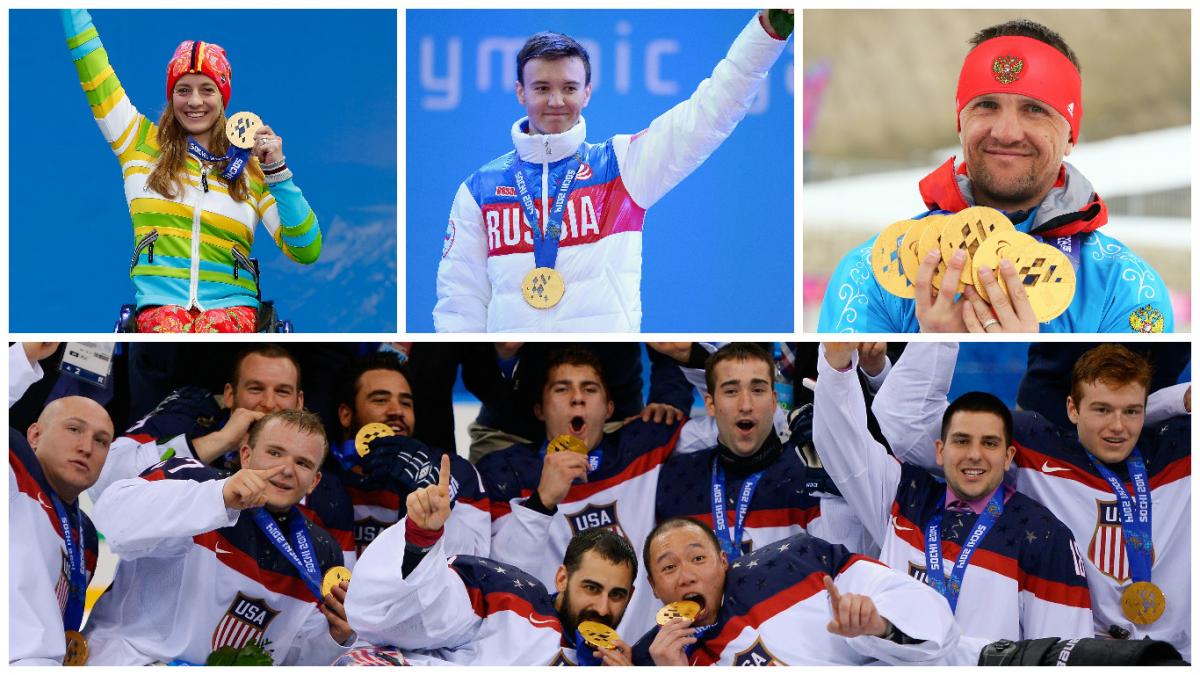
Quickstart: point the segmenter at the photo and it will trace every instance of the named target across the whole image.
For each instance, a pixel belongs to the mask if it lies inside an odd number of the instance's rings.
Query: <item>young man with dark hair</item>
[[[321,480],[320,466],[328,449],[322,421],[310,412],[282,409],[253,422],[239,451],[241,469],[228,477],[192,458],[171,458],[158,463],[138,477],[115,482],[95,505],[96,522],[120,561],[112,587],[98,600],[85,630],[94,665],[203,664],[217,650],[253,647],[278,665],[321,665],[330,663],[348,648],[354,637],[344,613],[345,581],[324,593],[321,586],[326,571],[343,564],[342,552],[331,536],[309,520],[295,507]]]
[[[341,501],[349,501],[353,510],[353,537],[356,557],[385,529],[404,517],[405,498],[411,491],[437,482],[441,456],[448,454],[451,460],[451,491],[454,507],[449,529],[447,551],[453,554],[487,555],[490,548],[491,523],[489,506],[477,471],[465,458],[427,445],[412,437],[416,426],[416,401],[411,384],[409,369],[392,354],[378,353],[360,359],[352,365],[339,394],[338,417],[343,439],[333,447],[325,471],[339,477],[340,484],[318,489],[308,503],[321,515]],[[393,435],[370,441],[367,455],[361,457],[356,448],[356,437],[360,429],[371,423],[388,425]]]
[[[880,662],[892,665],[930,665],[942,662],[956,649],[959,635],[947,606],[931,589],[873,559],[848,552],[844,547],[804,534],[794,535],[730,564],[706,526],[692,519],[674,518],[659,524],[647,539],[645,559],[653,594],[665,604],[688,600],[701,607],[694,619],[674,618],[644,635],[633,648],[636,665],[682,666],[693,665],[777,666],[798,665],[859,665]]]
[[[1031,258],[1021,271],[1005,256],[996,270],[981,267],[974,281],[969,258],[987,236],[965,232],[964,246],[944,262],[936,247],[921,260],[915,274],[893,267],[916,284],[898,283],[907,293],[885,290],[872,269],[873,251],[896,251],[895,242],[871,239],[848,253],[831,276],[822,305],[818,331],[882,333],[913,332],[1173,332],[1173,310],[1165,284],[1152,267],[1117,240],[1098,231],[1108,220],[1107,206],[1081,171],[1064,161],[1079,142],[1083,111],[1081,73],[1073,53],[1057,33],[1030,20],[1018,20],[983,29],[974,37],[961,69],[955,98],[958,132],[964,157],[960,163],[953,157],[920,181],[919,192],[929,210],[915,217],[917,225],[888,231],[907,237],[926,217],[958,213],[972,206],[987,206],[1004,212],[1017,230],[1059,249],[1061,264],[1074,267],[1074,297],[1061,315],[1039,324],[1025,287],[1064,279]]]
[[[225,384],[220,407],[215,403],[211,394],[200,387],[185,386],[172,393],[150,413],[113,442],[112,452],[99,480],[89,491],[89,496],[96,502],[108,486],[117,480],[136,477],[151,465],[172,456],[195,458],[205,464],[211,464],[227,453],[235,451],[244,443],[249,426],[266,414],[280,410],[303,409],[304,395],[300,385],[300,367],[294,357],[279,345],[262,344],[249,347],[238,354],[230,369],[231,380]]]
[[[450,512],[448,458],[443,457],[440,483],[418,489],[407,496],[405,521],[387,529],[365,553],[355,572],[353,588],[347,599],[347,612],[361,639],[374,645],[399,648],[410,665],[630,665],[628,645],[622,642],[610,650],[586,646],[578,630],[580,623],[591,620],[612,628],[619,624],[628,605],[638,570],[636,555],[626,538],[604,528],[586,529],[571,538],[553,579],[554,595],[548,593],[544,584],[519,568],[499,561],[467,555],[452,556],[446,551],[443,534]]]
[[[954,400],[942,416],[940,437],[933,444],[944,483],[921,467],[898,463],[867,429],[866,410],[854,371],[859,343],[827,343],[823,345],[814,408],[813,440],[827,471],[881,549],[880,559],[891,567],[927,583],[942,595],[964,635],[980,639],[979,646],[1000,639],[1018,640],[1048,637],[1079,638],[1093,636],[1091,605],[1082,559],[1070,530],[1045,506],[1003,484],[1005,472],[1013,465],[1012,414],[1000,400],[990,394],[970,391]]]
[[[492,558],[513,564],[550,586],[571,537],[590,528],[606,528],[639,543],[654,524],[654,496],[661,467],[677,443],[681,424],[662,424],[634,419],[615,433],[605,434],[604,426],[614,407],[594,356],[577,348],[558,350],[547,359],[540,400],[534,412],[543,423],[544,439],[535,445],[517,445],[486,455],[477,465],[492,507]],[[653,622],[652,600],[645,590],[634,592],[621,632],[636,636]]]
[[[716,420],[717,445],[688,454],[672,454],[659,476],[656,497],[656,520],[661,521],[674,517],[690,517],[716,529],[721,549],[731,562],[750,551],[803,531],[862,553],[869,544],[864,529],[842,498],[826,490],[834,490],[820,470],[810,469],[796,447],[800,437],[783,444],[773,425],[778,403],[774,385],[775,364],[770,354],[755,343],[728,343],[707,357],[705,372],[707,388],[703,398],[708,415]]]
[[[1118,344],[1105,344],[1083,353],[1073,369],[1071,392],[1064,404],[1074,429],[1058,427],[1036,413],[1020,411],[1013,413],[1015,457],[1011,481],[1019,491],[1039,501],[1065,523],[1080,544],[1097,635],[1119,639],[1152,638],[1169,642],[1190,660],[1191,538],[1190,519],[1191,413],[1175,416],[1152,428],[1144,428],[1150,370],[1145,359]],[[895,454],[904,461],[929,468],[935,466],[930,439],[937,433],[958,354],[957,343],[911,343],[882,387],[873,408]]]
[[[586,51],[568,36],[543,32],[530,38],[517,57],[516,98],[527,114],[511,126],[514,150],[486,164],[460,184],[453,203],[438,271],[434,326],[438,332],[638,332],[641,324],[641,235],[645,211],[704,162],[746,115],[770,68],[784,50],[788,35],[777,35],[764,9],[744,28],[727,55],[690,98],[665,113],[636,135],[619,135],[599,144],[586,143],[587,127],[581,113],[591,97],[590,65]]]
[[[9,527],[9,664],[15,666],[46,665],[84,665],[87,660],[80,633],[87,587],[96,569],[98,550],[97,532],[77,498],[98,479],[113,437],[112,421],[103,407],[88,398],[72,396],[59,398],[46,405],[25,436],[10,427]],[[53,355],[58,343],[15,343],[9,347],[10,409],[43,374],[38,361]]]

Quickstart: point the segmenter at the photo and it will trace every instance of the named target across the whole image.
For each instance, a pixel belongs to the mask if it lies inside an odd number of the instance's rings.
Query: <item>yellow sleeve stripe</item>
[[[104,101],[97,105],[91,106],[95,119],[102,119],[108,115],[111,111],[121,100],[125,99],[126,95],[122,86],[115,91]]]
[[[111,65],[108,65],[98,74],[92,80],[85,82],[81,82],[81,86],[84,91],[91,91],[96,89],[110,76],[115,76],[115,72]]]

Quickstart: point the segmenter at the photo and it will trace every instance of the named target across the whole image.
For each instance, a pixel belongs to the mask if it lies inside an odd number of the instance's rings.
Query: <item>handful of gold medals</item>
[[[578,631],[588,645],[598,648],[609,649],[615,649],[620,638],[614,629],[606,625],[593,621],[583,621],[578,626]]]
[[[932,250],[939,249],[941,256],[931,284],[935,293],[940,287],[949,261],[958,249],[965,250],[966,258],[956,292],[961,294],[967,285],[973,286],[984,302],[991,302],[978,272],[985,267],[992,271],[1002,291],[1007,293],[1007,287],[998,270],[1001,260],[1006,258],[1015,268],[1039,323],[1045,323],[1062,314],[1072,302],[1076,286],[1075,270],[1067,256],[1057,248],[1018,231],[1004,214],[989,207],[975,206],[953,214],[933,215],[917,220],[901,220],[887,227],[876,240],[871,251],[871,265],[875,277],[885,290],[901,298],[915,298],[917,272],[921,263]]]

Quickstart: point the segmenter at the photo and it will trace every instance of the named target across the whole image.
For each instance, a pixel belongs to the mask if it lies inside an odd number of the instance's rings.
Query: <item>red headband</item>
[[[1063,54],[1048,44],[1036,39],[1017,36],[1004,36],[985,41],[968,53],[960,73],[956,98],[956,118],[969,101],[981,95],[997,93],[1019,94],[1042,101],[1061,114],[1071,126],[1071,142],[1077,142],[1082,116],[1081,77],[1073,63]]]
[[[227,108],[231,93],[231,68],[224,49],[215,44],[188,40],[179,44],[167,68],[167,100],[171,99],[173,87],[177,80],[185,74],[198,73],[209,77],[214,81],[222,97],[224,104]]]

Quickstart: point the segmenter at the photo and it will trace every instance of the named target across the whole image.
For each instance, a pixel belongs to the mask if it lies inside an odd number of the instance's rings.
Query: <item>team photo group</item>
[[[101,377],[80,378],[79,355],[98,343],[16,343],[10,346],[10,618],[10,664],[173,665],[905,665],[1182,663],[1190,657],[1190,352],[1189,343],[780,343],[463,343],[117,344]]]

